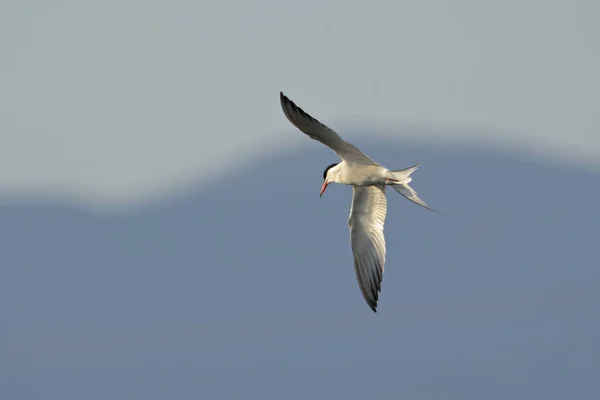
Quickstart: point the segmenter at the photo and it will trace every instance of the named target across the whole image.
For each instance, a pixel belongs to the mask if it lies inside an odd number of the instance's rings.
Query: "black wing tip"
[[[294,102],[287,97],[284,93],[280,91],[280,99],[282,106],[289,105],[292,109],[298,108]]]
[[[287,107],[292,108],[290,109],[294,110],[298,108],[293,101],[288,98],[284,93],[280,91],[280,100],[281,104],[284,109]]]
[[[297,111],[298,110],[302,111],[294,102],[281,92],[280,93],[280,99],[283,106],[289,105],[289,107],[293,110]]]
[[[373,297],[373,299],[368,300],[367,303],[368,305],[374,313],[377,313],[377,309],[379,297],[379,289],[375,290],[375,288],[372,293]]]
[[[321,124],[320,123],[320,122],[313,117],[307,113],[301,108],[298,106],[290,99],[280,91],[280,100],[281,104],[284,109],[287,107],[292,111],[297,113],[304,118],[308,119],[310,121]]]
[[[377,303],[372,303],[374,304],[369,304],[370,309],[375,313],[377,313]]]

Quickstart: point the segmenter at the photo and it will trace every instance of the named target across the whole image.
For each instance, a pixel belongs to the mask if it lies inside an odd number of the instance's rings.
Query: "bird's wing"
[[[334,131],[306,113],[280,91],[280,100],[283,112],[290,122],[300,130],[313,139],[318,141],[332,149],[343,161],[360,164],[378,165],[357,148],[353,145],[345,141]]]
[[[385,261],[386,249],[384,233],[384,226],[387,204],[384,184],[379,186],[353,186],[353,197],[349,220],[351,243],[353,254],[356,277],[363,296],[371,309],[376,312],[377,303],[380,290]]]

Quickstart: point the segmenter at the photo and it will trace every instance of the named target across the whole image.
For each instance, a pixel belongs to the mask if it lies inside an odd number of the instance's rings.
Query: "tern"
[[[363,296],[372,311],[376,312],[386,255],[386,247],[384,233],[384,224],[387,210],[386,187],[390,186],[409,200],[431,211],[437,212],[429,207],[409,184],[412,180],[411,175],[422,163],[400,170],[390,170],[372,160],[356,147],[342,139],[337,133],[305,112],[280,91],[281,107],[288,120],[297,128],[311,138],[320,142],[335,152],[342,161],[326,167],[323,173],[323,182],[319,196],[322,196],[329,184],[335,183],[353,186],[353,195],[349,218],[350,238],[356,277]]]

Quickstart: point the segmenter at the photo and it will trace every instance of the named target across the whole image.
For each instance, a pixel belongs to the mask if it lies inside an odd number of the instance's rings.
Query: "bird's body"
[[[371,309],[376,312],[378,297],[380,291],[386,253],[385,238],[383,232],[387,208],[386,187],[390,186],[408,199],[421,206],[431,210],[417,195],[409,185],[412,180],[410,176],[420,164],[401,170],[391,171],[372,160],[353,145],[345,141],[335,132],[306,113],[298,107],[281,92],[280,100],[283,111],[290,122],[304,133],[334,150],[343,161],[329,165],[323,173],[324,181],[320,196],[331,182],[353,186],[353,198],[349,217],[350,237],[356,275],[363,296]]]
[[[393,183],[397,181],[392,173],[387,169],[379,165],[367,165],[350,163],[343,161],[330,169],[328,175],[329,182],[355,186],[385,185]]]

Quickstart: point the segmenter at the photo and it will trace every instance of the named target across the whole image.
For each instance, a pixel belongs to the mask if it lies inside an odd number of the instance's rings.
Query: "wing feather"
[[[383,232],[387,209],[387,203],[384,185],[379,186],[353,186],[353,199],[349,219],[349,223],[355,270],[358,284],[365,300],[371,309],[376,312],[377,303],[381,285],[384,268],[386,252],[385,239]]]
[[[280,91],[280,99],[282,110],[289,121],[301,131],[313,139],[318,141],[330,148],[344,161],[354,163],[378,165],[368,157],[361,151],[353,145],[345,141],[334,131],[305,112]]]

